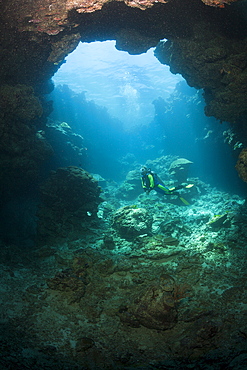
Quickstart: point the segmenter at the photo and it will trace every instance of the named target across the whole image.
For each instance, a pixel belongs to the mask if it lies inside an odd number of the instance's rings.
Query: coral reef
[[[136,198],[142,191],[140,179],[140,174],[139,170],[132,170],[127,173],[125,181],[122,183],[115,195],[118,198],[128,200],[132,200]]]
[[[167,181],[169,182],[171,178],[169,170],[170,167],[172,162],[176,161],[179,157],[175,156],[167,155],[166,156],[162,156],[152,160],[147,160],[146,164],[145,165],[153,171],[158,174],[158,175],[162,180],[166,182]]]
[[[189,179],[196,185],[190,195],[191,205],[186,207],[152,193],[138,195],[136,177],[131,175],[125,182],[130,186],[122,197],[113,197],[119,190],[116,183],[105,184],[105,201],[101,204],[101,192],[96,180],[80,167],[67,167],[52,172],[51,176],[41,187],[37,243],[28,246],[23,243],[0,241],[1,322],[0,363],[3,369],[152,369],[245,369],[247,364],[246,347],[247,330],[246,319],[246,254],[247,220],[246,201],[239,196],[222,192],[195,178]],[[207,115],[234,123],[239,120],[246,126],[246,35],[245,2],[230,5],[234,0],[112,1],[84,1],[10,0],[1,2],[0,23],[1,65],[0,74],[1,192],[2,199],[17,193],[25,193],[41,184],[40,173],[41,163],[51,155],[52,149],[46,138],[45,126],[50,107],[44,103],[43,96],[54,88],[49,80],[62,64],[65,56],[75,48],[79,41],[85,42],[117,40],[117,47],[133,53],[143,52],[166,37],[169,41],[158,45],[156,53],[161,62],[170,65],[172,73],[182,73],[189,85],[204,89]],[[161,157],[146,163],[164,179],[170,183],[169,165],[178,158]],[[240,176],[246,181],[246,149],[242,149],[237,166]],[[72,139],[67,127],[64,123],[61,127],[62,136]],[[29,223],[31,237],[35,231],[35,223]],[[71,141],[72,152],[80,147]],[[82,137],[73,137],[82,145]],[[30,203],[23,200],[26,211]]]
[[[13,249],[10,259],[9,248],[1,247],[1,261],[7,273],[1,274],[2,298],[3,302],[1,310],[2,347],[1,364],[7,368],[10,360],[19,368],[32,364],[33,368],[56,368],[121,369],[138,367],[143,369],[152,367],[161,368],[210,368],[216,370],[220,367],[232,369],[245,367],[246,315],[244,304],[246,297],[246,271],[245,266],[247,229],[246,225],[247,215],[245,201],[238,196],[221,192],[197,180],[193,180],[204,191],[194,196],[192,205],[186,208],[164,202],[160,204],[158,196],[154,195],[147,200],[146,195],[140,195],[136,200],[138,207],[146,207],[154,216],[152,236],[142,235],[127,240],[113,231],[107,224],[95,225],[94,232],[88,230],[79,238],[58,243],[59,238],[55,239],[51,246],[45,245],[30,250],[28,257],[25,250]],[[227,227],[212,228],[210,220],[219,219],[223,226],[226,214],[231,223]],[[137,208],[125,205],[122,209],[122,216],[127,216],[129,211]],[[110,220],[114,215],[113,209],[105,217]],[[60,173],[68,174],[76,169],[65,170]]]
[[[50,79],[62,64],[66,55],[76,48],[79,42],[89,42],[116,39],[118,48],[134,54],[144,52],[155,45],[162,39],[166,38],[170,41],[160,43],[156,50],[156,55],[161,62],[170,65],[172,73],[181,73],[190,86],[203,89],[206,102],[205,114],[230,122],[241,121],[245,126],[246,118],[246,101],[245,97],[246,85],[246,28],[241,3],[220,9],[214,9],[234,2],[229,0],[209,1],[203,1],[179,0],[172,1],[122,2],[115,1],[109,2],[83,3],[62,1],[57,4],[41,0],[36,0],[31,3],[22,0],[16,5],[16,0],[1,3],[1,30],[0,35],[2,59],[0,74],[1,83],[0,92],[2,113],[1,120],[1,132],[4,144],[1,167],[10,169],[4,170],[2,178],[7,179],[1,188],[12,189],[6,184],[32,184],[32,179],[39,177],[39,168],[44,159],[48,158],[52,151],[44,135],[36,135],[37,131],[44,130],[45,120],[52,108],[45,105],[43,95],[52,91],[53,86]],[[126,200],[134,196],[136,189],[132,182],[126,181]],[[14,154],[13,148],[18,151],[18,158]],[[189,10],[191,17],[184,16]],[[236,124],[231,130],[237,131]],[[22,173],[22,182],[18,173]]]
[[[60,168],[56,171],[52,172],[50,177],[40,188],[42,200],[38,214],[38,241],[49,241],[56,237],[65,238],[70,234],[73,239],[84,231],[88,224],[93,220],[97,219],[98,206],[102,200],[100,196],[101,189],[99,187],[97,182],[89,173],[82,169],[74,166],[70,166],[66,168]]]
[[[75,369],[80,368],[96,369],[157,368],[208,368],[216,370],[220,368],[245,368],[246,360],[246,277],[245,259],[246,255],[247,219],[246,203],[241,197],[219,191],[196,179],[192,180],[201,191],[193,195],[192,205],[184,208],[161,199],[155,194],[148,196],[144,194],[138,196],[134,206],[125,200],[120,201],[120,211],[115,211],[116,200],[113,195],[97,207],[106,210],[101,223],[89,224],[90,217],[80,224],[84,232],[73,241],[69,234],[61,240],[59,233],[65,231],[76,213],[76,201],[85,200],[84,186],[78,185],[83,180],[98,198],[97,184],[82,169],[68,168],[59,170],[43,189],[47,206],[46,213],[56,210],[69,216],[61,228],[53,231],[53,242],[49,245],[45,239],[42,245],[33,247],[28,250],[17,247],[9,250],[9,246],[1,245],[1,263],[4,269],[0,277],[2,290],[1,325],[1,365],[6,368],[13,363],[17,369],[30,366],[34,369],[47,368]],[[126,229],[121,235],[112,228],[111,222],[117,213],[116,224],[130,214],[143,209],[153,217],[150,235],[134,235],[126,239]],[[105,193],[114,186],[106,183]],[[218,227],[212,227],[212,220],[219,222]],[[60,199],[61,191],[68,195]],[[228,227],[224,227],[225,220],[229,220]],[[131,219],[131,225],[139,224]],[[167,161],[167,171],[171,162]],[[72,194],[70,199],[69,194],[68,187]],[[160,161],[154,160],[157,166]]]
[[[117,210],[113,216],[113,226],[121,236],[127,239],[132,239],[139,235],[150,233],[152,225],[152,217],[147,210],[134,205],[135,206],[126,206]]]

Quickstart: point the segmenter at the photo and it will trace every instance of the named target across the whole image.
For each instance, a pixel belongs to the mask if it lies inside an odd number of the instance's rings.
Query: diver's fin
[[[191,188],[195,185],[193,184],[189,184],[183,187],[189,189],[187,188]]]
[[[190,184],[186,185],[180,185],[176,187],[169,188],[168,190],[172,192],[172,191],[177,190],[183,189],[184,188],[188,189],[193,187],[195,185],[193,184]]]
[[[178,198],[186,205],[190,205],[190,203],[188,201],[181,197]]]
[[[173,187],[168,189],[170,190],[168,191],[173,191],[177,189],[178,188]]]

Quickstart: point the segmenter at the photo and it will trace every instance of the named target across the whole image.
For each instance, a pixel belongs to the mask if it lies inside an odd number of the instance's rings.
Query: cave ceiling
[[[33,86],[38,93],[49,93],[47,82],[55,73],[67,55],[75,49],[79,41],[86,42],[116,40],[116,48],[134,54],[140,54],[157,45],[164,38],[170,40],[157,46],[156,55],[161,63],[170,65],[172,73],[181,73],[191,87],[204,89],[206,105],[205,113],[222,121],[234,122],[245,119],[247,114],[245,100],[247,85],[247,76],[246,63],[247,57],[246,18],[243,11],[247,1],[219,0],[162,0],[110,1],[106,0],[94,1],[62,0],[58,1],[46,0],[11,0],[1,5],[1,66],[0,77],[3,84],[15,85],[19,83]]]

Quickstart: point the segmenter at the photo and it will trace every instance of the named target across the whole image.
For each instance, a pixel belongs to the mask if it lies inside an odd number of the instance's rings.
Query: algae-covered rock
[[[29,121],[41,116],[43,112],[43,110],[39,100],[34,94],[33,87],[19,84],[15,86],[5,85],[1,86],[0,91],[0,105],[1,109],[5,114],[13,116],[21,120],[25,120]]]
[[[236,166],[236,168],[241,179],[245,182],[247,182],[247,148],[244,148],[239,155],[238,160]]]
[[[116,197],[121,199],[128,200],[132,200],[142,193],[142,189],[141,185],[140,174],[138,170],[132,170],[127,173],[125,181],[123,182],[116,193]]]
[[[83,352],[94,346],[94,341],[90,338],[86,337],[82,337],[81,339],[80,337],[76,343],[76,352]]]
[[[15,193],[20,194],[26,191],[27,187],[34,189],[38,181],[40,181],[40,176],[43,169],[43,163],[51,157],[53,153],[52,147],[51,146],[42,134],[43,130],[37,131],[37,126],[35,125],[42,123],[35,120],[26,120],[6,114],[1,108],[1,101],[0,104],[0,130],[1,134],[0,151],[0,170],[1,176],[0,193],[5,201]]]
[[[21,188],[28,186],[34,187],[40,175],[40,166],[43,161],[48,159],[52,154],[52,149],[45,137],[41,134],[42,130],[37,132],[37,128],[43,127],[43,109],[40,100],[35,96],[34,89],[30,86],[20,84],[13,86],[5,84],[0,87],[0,130],[1,134],[0,153],[0,166],[1,178],[0,193],[2,193],[4,198],[13,192],[22,192]]]
[[[131,326],[135,327],[144,326],[150,329],[165,330],[170,329],[175,326],[177,319],[177,315],[176,302],[177,298],[175,294],[176,288],[173,277],[167,276],[163,279],[161,279],[160,284],[147,287],[140,293],[138,297],[131,297],[131,304],[124,309],[120,314],[121,321]]]
[[[174,176],[177,181],[181,183],[187,181],[189,167],[193,162],[190,161],[184,158],[178,158],[178,159],[172,162],[169,169],[170,174]]]
[[[117,231],[120,235],[122,237],[126,239],[130,239],[134,238],[139,235],[151,233],[152,221],[152,217],[147,210],[143,208],[139,208],[135,206],[127,206],[117,210],[113,217],[113,226]]]
[[[95,179],[86,171],[80,168],[73,166],[63,168],[60,168],[56,171],[52,172],[51,176],[43,186],[41,186],[41,190],[43,202],[48,206],[52,206],[58,210],[65,210],[74,212],[80,209],[85,216],[89,212],[96,216],[97,211],[97,207],[101,200],[99,197],[101,191]]]
[[[228,213],[221,215],[216,215],[207,223],[214,229],[219,229],[225,227],[229,227],[230,225],[230,220],[227,219]]]
[[[68,303],[70,303],[79,302],[84,295],[85,293],[85,282],[83,278],[81,278],[81,276],[76,274],[76,272],[70,269],[66,269],[57,273],[53,278],[49,279],[48,278],[47,284],[49,288],[53,290],[62,292],[63,294],[64,299],[66,299]]]
[[[84,138],[80,135],[73,132],[72,128],[65,122],[54,121],[50,119],[46,125],[45,130],[45,136],[48,141],[51,145],[53,149],[54,153],[52,159],[57,167],[62,167],[68,166],[72,163],[81,163],[85,160],[86,154],[86,150],[84,142]]]
[[[66,237],[71,233],[79,234],[86,223],[93,219],[97,219],[98,206],[102,200],[100,197],[101,190],[97,182],[89,173],[82,169],[74,166],[70,166],[65,168],[60,168],[52,173],[50,177],[40,188],[42,201],[38,215],[39,219],[38,226],[38,234],[40,238],[48,238],[57,236],[62,237]]]
[[[189,39],[181,38],[175,40],[161,41],[155,49],[155,54],[161,63],[169,65],[172,73],[176,74],[179,73],[185,78],[189,86],[204,89],[204,98],[206,103],[205,112],[206,116],[213,116],[220,120],[234,123],[239,119],[246,119],[246,83],[247,79],[246,66],[246,41],[244,37],[239,39],[233,44],[230,37],[226,34],[219,32],[210,24],[205,20],[193,23],[193,30],[192,35]],[[210,3],[211,0],[204,0]]]

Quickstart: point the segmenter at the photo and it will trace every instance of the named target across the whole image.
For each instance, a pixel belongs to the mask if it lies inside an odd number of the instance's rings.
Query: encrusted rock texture
[[[194,184],[194,188],[184,189],[184,196],[192,202],[190,207],[174,202],[175,195],[164,198],[153,192],[136,196],[134,204],[119,195],[118,184],[105,183],[105,201],[101,202],[99,185],[86,171],[76,167],[66,167],[53,172],[41,188],[42,204],[40,218],[39,242],[29,247],[18,244],[8,245],[1,241],[0,255],[1,259],[0,280],[1,285],[0,360],[1,368],[64,369],[158,369],[162,368],[185,369],[244,369],[247,361],[246,350],[247,323],[246,318],[246,255],[247,221],[246,201],[239,196],[222,192],[195,178],[187,178]],[[145,164],[156,170],[163,168],[162,177],[167,179],[175,163],[181,163],[181,159],[170,156],[163,156]],[[135,173],[126,175],[127,179],[135,179]]]
[[[240,152],[236,166],[236,168],[241,179],[245,182],[247,182],[247,147]]]
[[[30,179],[29,175],[36,166],[35,177],[39,176],[40,159],[44,160],[51,155],[51,149],[45,139],[35,137],[35,130],[44,128],[46,118],[52,109],[42,98],[54,88],[49,81],[62,63],[67,54],[73,51],[80,41],[89,42],[116,39],[116,49],[127,51],[131,54],[140,54],[157,45],[161,39],[167,38],[168,42],[161,42],[156,49],[156,55],[161,62],[169,65],[172,72],[182,74],[188,84],[204,91],[206,105],[205,110],[206,115],[215,117],[220,121],[226,121],[232,124],[235,131],[245,125],[247,113],[246,104],[246,91],[247,81],[246,62],[247,58],[246,51],[247,30],[242,3],[234,4],[230,1],[209,1],[173,0],[161,2],[146,1],[126,2],[117,1],[107,2],[54,1],[38,0],[33,2],[12,0],[1,4],[1,31],[0,35],[2,59],[0,73],[2,105],[4,112],[3,125],[11,121],[11,125],[22,126],[28,123],[29,129],[25,131],[25,139],[35,144],[36,155],[32,150],[28,154],[25,150],[19,152],[11,176],[2,176],[6,181],[3,187],[8,188],[9,178],[12,183],[19,182],[19,172],[23,173],[23,183],[28,183]],[[11,128],[12,134],[7,151],[20,146],[20,142]],[[2,167],[13,168],[12,158],[1,154]],[[133,184],[126,183],[126,197],[136,195]],[[6,136],[5,130],[10,134],[10,128],[1,128],[1,134]],[[25,95],[18,94],[21,88]],[[13,121],[11,113],[16,113]],[[24,133],[24,129],[18,132]],[[130,186],[133,191],[129,191]]]
[[[22,83],[33,86],[37,92],[42,93],[49,91],[48,79],[54,74],[63,61],[66,55],[75,49],[79,41],[89,41],[115,39],[117,48],[133,54],[139,54],[157,45],[160,39],[168,38],[168,42],[158,46],[156,54],[160,62],[170,65],[172,73],[181,73],[190,86],[204,89],[206,105],[205,113],[222,121],[235,122],[246,117],[245,97],[246,85],[246,24],[241,6],[229,0],[209,1],[174,0],[166,1],[102,1],[96,2],[65,1],[53,2],[45,0],[23,1],[17,3],[13,0],[1,5],[2,9],[1,15],[3,28],[1,38],[3,59],[0,73],[2,83],[11,84]]]
[[[136,236],[151,232],[152,222],[152,218],[146,209],[135,206],[127,206],[119,209],[113,216],[113,224],[114,228],[118,231],[120,235],[127,239],[129,238],[131,239]]]
[[[203,88],[206,105],[205,112],[207,116],[213,116],[221,121],[236,122],[237,120],[246,116],[246,99],[245,95],[247,84],[247,37],[232,42],[232,38],[221,33],[214,32],[208,23],[202,22],[194,25],[193,35],[188,38],[170,40],[166,42],[161,42],[156,49],[156,55],[161,62],[170,65],[172,73],[181,73],[190,86],[197,88]]]
[[[34,186],[39,177],[39,168],[44,160],[48,159],[52,153],[52,149],[49,143],[44,139],[40,137],[37,133],[38,128],[42,126],[43,122],[43,109],[41,101],[35,95],[34,90],[31,86],[27,86],[22,84],[18,84],[14,86],[10,85],[4,85],[0,86],[0,106],[1,110],[0,117],[0,131],[1,135],[0,154],[0,161],[1,179],[0,192],[3,198],[9,197],[11,193],[20,192],[31,184]]]
[[[0,363],[2,368],[63,369],[166,369],[244,369],[247,361],[246,352],[247,323],[246,316],[246,256],[247,218],[246,205],[243,198],[218,191],[197,179],[193,179],[196,187],[200,188],[200,193],[193,193],[193,207],[175,206],[169,198],[162,201],[157,194],[149,195],[143,194],[136,199],[137,208],[129,203],[129,208],[120,207],[114,211],[116,200],[113,196],[99,206],[103,209],[110,205],[112,209],[100,224],[90,225],[85,219],[79,236],[74,241],[70,236],[62,242],[59,236],[51,243],[25,250],[12,245],[10,254],[9,246],[1,245],[1,263],[5,268],[0,276],[1,288],[1,350]],[[128,220],[128,210],[139,209],[144,209],[154,218],[150,235],[129,234],[127,239],[119,235],[113,221],[116,211]],[[106,241],[105,234],[111,235],[111,247]],[[53,194],[57,194],[55,180]],[[66,183],[62,182],[60,187],[65,187]],[[65,168],[62,173],[69,174]]]
[[[47,242],[51,243],[52,240],[57,240],[57,237],[64,238],[73,232],[75,238],[77,231],[81,233],[83,228],[85,228],[88,222],[96,218],[98,207],[101,201],[100,194],[101,190],[96,180],[86,171],[78,167],[70,166],[66,168],[60,168],[52,172],[47,181],[40,187],[41,197],[41,202],[38,213],[39,222],[38,223],[38,238],[42,243]]]

